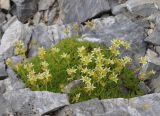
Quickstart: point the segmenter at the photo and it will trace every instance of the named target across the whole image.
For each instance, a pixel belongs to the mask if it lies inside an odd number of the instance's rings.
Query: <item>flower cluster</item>
[[[78,23],[74,23],[73,26],[73,28],[74,32],[78,34],[79,30],[79,24]]]
[[[42,60],[44,60],[46,55],[46,50],[42,47],[40,48],[38,48],[38,57]]]
[[[68,80],[72,80],[75,78],[76,72],[80,72],[79,76],[80,76],[83,83],[84,83],[84,87],[85,91],[90,93],[95,90],[97,85],[105,86],[106,82],[110,80],[116,83],[118,83],[118,77],[121,73],[123,69],[127,64],[131,63],[131,58],[127,56],[120,58],[117,56],[119,52],[119,49],[121,45],[127,49],[131,46],[126,42],[123,41],[119,39],[117,39],[112,41],[112,45],[109,50],[111,53],[110,57],[106,57],[103,51],[100,47],[96,48],[95,48],[91,51],[89,53],[86,47],[82,46],[77,50],[80,62],[78,66],[75,66],[75,68],[71,68],[67,69],[67,72],[69,76]]]
[[[87,20],[89,21],[85,22],[86,26],[91,29],[93,28],[91,27],[93,27],[95,23],[94,20],[89,20],[91,21]]]
[[[67,36],[69,36],[70,30],[69,26],[68,28],[67,26],[64,30],[64,34]]]
[[[39,89],[39,85],[41,82],[41,86],[44,85],[42,86],[47,86],[47,84],[50,80],[52,76],[51,76],[48,66],[50,65],[46,62],[48,61],[42,61],[41,64],[41,72],[35,72],[34,65],[31,63],[27,63],[24,65],[24,69],[26,70],[28,74],[27,76],[28,80],[28,84],[33,88]]]
[[[25,50],[23,42],[20,40],[16,43],[15,47],[15,51],[16,55],[20,55],[25,57],[26,50]]]
[[[113,40],[112,41],[112,46],[109,48],[113,55],[118,56],[120,53],[119,49],[122,45],[125,49],[129,49],[130,48],[130,44],[127,42],[122,41],[124,40],[119,39],[115,39]]]

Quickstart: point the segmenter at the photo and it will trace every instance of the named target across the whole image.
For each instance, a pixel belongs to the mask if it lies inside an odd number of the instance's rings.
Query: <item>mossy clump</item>
[[[121,52],[117,49],[121,44],[128,49],[129,45],[125,42],[119,41],[112,41],[113,45],[108,49],[102,45],[96,43],[85,41],[79,41],[75,38],[69,38],[62,41],[52,48],[46,51],[44,48],[40,48],[37,56],[29,60],[24,62],[24,64],[17,64],[17,66],[13,67],[16,72],[20,75],[22,79],[26,84],[26,86],[34,90],[42,91],[45,90],[58,93],[63,92],[66,85],[74,80],[79,79],[85,84],[82,88],[78,86],[72,90],[69,94],[71,103],[87,100],[93,98],[98,98],[102,99],[107,98],[115,98],[119,97],[128,98],[143,95],[143,93],[138,86],[140,81],[131,70],[127,68],[128,63],[132,60],[128,57],[119,58],[119,52]],[[125,88],[126,92],[123,92]]]

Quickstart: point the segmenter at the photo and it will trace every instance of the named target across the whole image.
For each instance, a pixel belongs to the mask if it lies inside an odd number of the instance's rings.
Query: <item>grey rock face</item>
[[[160,77],[159,77],[152,79],[152,80],[150,84],[151,89],[156,93],[160,93]]]
[[[115,15],[126,12],[127,11],[126,6],[126,4],[121,4],[119,5],[118,5],[114,7],[113,6],[112,13]]]
[[[0,24],[4,22],[5,20],[5,14],[1,12],[0,13]]]
[[[0,62],[0,80],[1,80],[5,79],[8,75],[6,71],[6,68],[4,62]]]
[[[11,116],[13,116],[12,110],[10,105],[8,101],[3,97],[4,96],[0,94],[0,116],[8,116],[6,115]]]
[[[3,25],[2,28],[3,32],[5,32],[9,26],[10,27],[16,20],[17,22],[17,20],[16,16],[14,16],[9,20],[8,21],[8,22]]]
[[[128,10],[135,14],[142,16],[149,16],[154,13],[158,11],[158,7],[156,6],[154,0],[128,0],[127,2],[127,6]]]
[[[66,116],[68,112],[70,112],[70,116],[157,116],[160,112],[158,108],[160,104],[159,99],[160,101],[160,94],[158,93],[153,93],[155,94],[145,95],[145,96],[128,99],[119,98],[115,99],[96,100],[95,99],[80,103],[71,105],[66,108],[63,109],[58,112],[54,113],[57,114],[54,116]]]
[[[17,91],[17,90],[25,88],[25,86],[23,82],[21,82],[23,81],[19,79],[14,77],[9,77],[3,81],[4,86],[5,88],[5,92],[13,91]]]
[[[16,5],[16,14],[19,20],[24,23],[36,13],[38,8],[37,9],[38,0],[12,0]]]
[[[26,48],[29,41],[31,36],[31,32],[32,32],[30,28],[27,26],[23,24],[17,20],[18,21],[16,21],[12,24],[11,25],[5,32],[2,38],[0,47],[1,51],[0,52],[0,56],[4,56],[4,58],[12,57],[14,55],[14,51],[15,43],[19,41],[18,40],[22,39],[20,40],[22,40],[24,44],[24,48],[25,46]]]
[[[160,45],[160,27],[157,27],[155,31],[145,39],[145,41],[151,43],[155,45]]]
[[[146,57],[148,58],[148,62],[152,63],[156,65],[159,65],[160,67],[160,57],[158,57],[158,54],[153,51],[149,49],[148,49],[146,53]]]
[[[40,92],[36,91],[34,92],[27,89],[21,89],[19,90],[7,92],[3,95],[5,99],[9,102],[12,107],[13,112],[17,114],[17,115],[28,116],[39,116],[47,112],[56,108],[61,107],[65,105],[68,105],[68,99],[66,95],[64,94],[53,93],[47,92]]]
[[[38,5],[38,9],[39,11],[44,10],[45,10],[49,9],[50,5],[51,7],[55,1],[56,0],[39,0]]]
[[[10,0],[0,0],[0,7],[1,9],[10,10]]]
[[[79,22],[83,22],[99,14],[100,13],[110,10],[110,6],[109,5],[108,0],[58,0],[60,7],[60,16],[64,23]]]

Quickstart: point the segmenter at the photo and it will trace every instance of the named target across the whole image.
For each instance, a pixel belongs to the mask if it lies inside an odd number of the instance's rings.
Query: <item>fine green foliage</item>
[[[102,99],[107,98],[115,98],[119,97],[128,98],[143,95],[143,93],[138,86],[140,81],[131,70],[127,68],[127,64],[131,63],[131,59],[128,57],[119,58],[120,51],[117,49],[121,46],[127,49],[129,48],[129,44],[120,40],[112,41],[112,45],[109,49],[99,44],[86,41],[79,41],[75,38],[70,38],[62,41],[58,44],[52,48],[47,51],[43,48],[39,48],[39,51],[37,56],[29,60],[24,62],[24,64],[18,64],[15,66],[11,66],[13,64],[9,58],[7,64],[9,65],[21,76],[22,80],[27,84],[25,85],[33,90],[37,90],[41,91],[45,90],[53,92],[63,92],[66,85],[74,80],[79,79],[84,83],[83,87],[77,87],[72,90],[69,94],[70,98],[70,102],[73,103],[86,100],[93,98],[98,98]],[[124,92],[124,87],[127,91],[127,93]]]

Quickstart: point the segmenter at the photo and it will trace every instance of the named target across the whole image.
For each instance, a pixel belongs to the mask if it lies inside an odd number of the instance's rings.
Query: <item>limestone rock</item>
[[[6,67],[4,63],[5,62],[0,62],[0,80],[1,80],[5,79],[8,75],[6,71]]]
[[[0,52],[0,56],[4,56],[4,58],[6,58],[14,56],[14,51],[15,43],[19,41],[17,40],[20,40],[21,39],[24,44],[24,45],[26,48],[31,36],[31,32],[32,32],[30,28],[27,26],[23,24],[17,20],[18,21],[16,21],[12,24],[11,25],[5,32],[2,38],[0,47],[1,51]]]
[[[3,94],[4,98],[9,102],[12,107],[12,111],[18,115],[27,116],[39,116],[44,114],[45,113],[55,109],[69,104],[67,95],[63,94],[53,93],[42,91],[44,92],[35,91],[31,91],[27,89],[21,89],[19,90],[7,92]]]
[[[152,79],[152,80],[150,84],[151,89],[156,93],[160,93],[160,77],[159,77]]]
[[[56,0],[39,0],[38,5],[38,9],[39,11],[43,10],[47,10],[48,9],[52,6],[55,1]]]
[[[0,7],[1,9],[10,10],[10,0],[0,0]]]
[[[16,14],[19,20],[24,23],[30,18],[37,12],[38,8],[37,9],[38,0],[12,0],[16,5]]]
[[[108,0],[58,0],[60,7],[60,18],[62,19],[63,23],[79,22],[83,22],[99,14],[100,13],[105,12],[110,10],[110,6],[109,5]]]
[[[126,4],[129,11],[135,14],[146,17],[147,16],[149,16],[154,13],[158,12],[158,8],[155,4],[154,0],[128,0]]]
[[[69,112],[69,116],[147,116],[145,115],[154,116],[158,116],[156,115],[160,113],[160,111],[158,108],[160,104],[160,93],[153,93],[155,94],[146,95],[144,96],[127,99],[120,98],[112,99],[108,99],[102,100],[94,99],[84,102],[71,105],[66,108],[66,107],[63,109],[57,112],[56,111],[54,116],[66,116]]]

